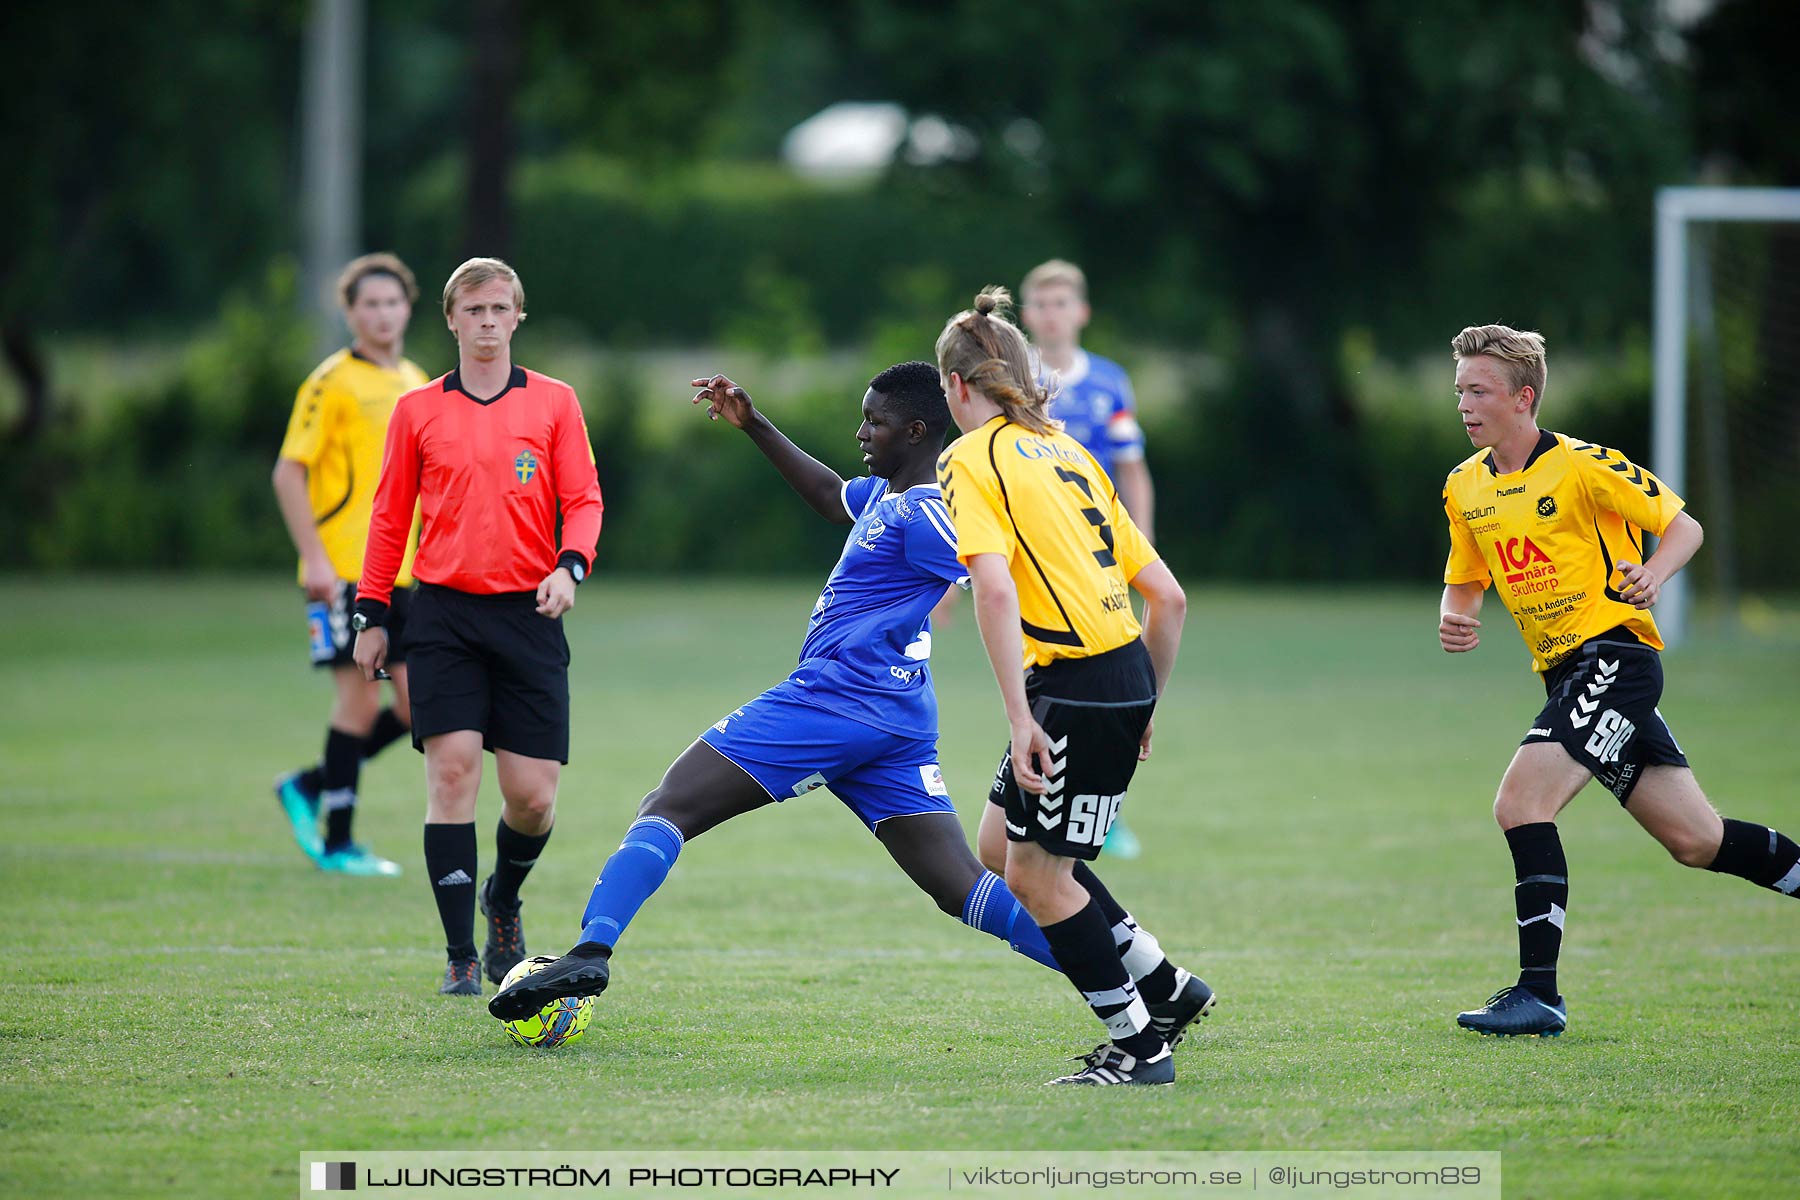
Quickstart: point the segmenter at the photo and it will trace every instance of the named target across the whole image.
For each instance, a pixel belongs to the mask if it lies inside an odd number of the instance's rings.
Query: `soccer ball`
[[[579,1041],[592,1019],[593,996],[556,998],[534,1015],[502,1023],[510,1039],[521,1045],[549,1048],[570,1044]],[[550,957],[538,956],[522,960],[509,971],[502,982],[502,988],[525,976],[541,969],[556,960]]]

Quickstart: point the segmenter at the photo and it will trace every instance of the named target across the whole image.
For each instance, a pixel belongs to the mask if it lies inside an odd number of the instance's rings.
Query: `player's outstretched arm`
[[[696,404],[706,403],[709,419],[724,418],[728,423],[745,432],[777,469],[788,484],[818,514],[834,524],[850,524],[853,518],[844,508],[842,496],[843,479],[836,472],[804,452],[779,431],[769,419],[755,408],[747,392],[722,374],[690,382],[699,390],[692,401]]]
[[[1440,605],[1439,642],[1447,653],[1469,652],[1478,646],[1480,622],[1477,618],[1483,602],[1484,588],[1480,583],[1447,584]]]

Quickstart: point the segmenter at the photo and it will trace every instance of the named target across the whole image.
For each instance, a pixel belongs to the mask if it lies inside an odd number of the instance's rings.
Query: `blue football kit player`
[[[693,381],[710,414],[744,430],[808,504],[825,519],[851,526],[843,552],[816,601],[797,667],[788,678],[718,720],[672,764],[603,868],[584,913],[581,941],[570,953],[504,989],[490,1001],[490,1011],[505,1021],[528,1015],[559,996],[598,994],[608,985],[612,950],[643,903],[660,887],[687,841],[740,814],[827,788],[864,822],[905,873],[945,911],[1053,970],[1058,969],[1044,936],[998,875],[983,868],[970,849],[944,783],[937,755],[937,705],[929,673],[930,611],[948,585],[968,585],[934,467],[950,419],[935,364],[910,361],[882,371],[868,386],[857,436],[871,475],[847,481],[793,445],[724,375]],[[1167,1015],[1183,1029],[1200,1011],[1189,1005]],[[1156,942],[1141,933],[1136,951],[1142,957]]]
[[[1079,340],[1091,317],[1085,275],[1076,264],[1053,258],[1029,271],[1021,285],[1021,321],[1032,336],[1041,382],[1053,388],[1048,415],[1087,450],[1114,483],[1123,504],[1144,536],[1154,542],[1154,489],[1145,458],[1143,433],[1136,417],[1136,405],[1129,377],[1120,364],[1083,349]],[[1104,848],[1108,855],[1128,859],[1139,857],[1140,841],[1122,819],[1113,823]]]

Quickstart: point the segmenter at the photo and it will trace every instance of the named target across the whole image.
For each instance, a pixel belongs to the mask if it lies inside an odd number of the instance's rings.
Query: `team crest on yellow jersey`
[[[538,461],[530,450],[523,450],[515,459],[514,466],[517,477],[522,484],[529,484],[536,474],[538,467]]]

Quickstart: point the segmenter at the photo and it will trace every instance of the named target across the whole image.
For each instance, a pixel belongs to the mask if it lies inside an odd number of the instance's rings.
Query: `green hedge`
[[[1160,546],[1185,579],[1427,581],[1438,578],[1447,544],[1439,496],[1446,471],[1468,454],[1444,363],[1409,372],[1376,361],[1363,338],[1343,350],[1342,374],[1358,382],[1354,421],[1346,431],[1314,436],[1283,385],[1223,351],[1225,366],[1178,403],[1148,408],[1143,416],[1158,494]],[[29,447],[0,444],[0,568],[287,568],[293,558],[268,482],[294,390],[312,364],[306,333],[290,320],[293,273],[277,268],[259,296],[236,298],[186,352],[174,376],[83,407],[83,421],[65,416]],[[636,363],[623,356],[564,355],[588,415],[607,504],[601,569],[658,573],[822,571],[837,557],[842,532],[811,515],[743,436],[686,411],[681,385],[649,392]],[[740,345],[720,351],[793,440],[845,474],[861,470],[853,438],[866,379],[893,359],[923,351],[936,327],[931,297],[944,280],[929,274],[901,279],[896,301],[913,314],[876,325],[862,356],[821,359],[798,394],[781,396],[774,381],[795,374],[780,357],[756,357]],[[1544,422],[1645,458],[1649,355],[1636,345],[1604,360],[1560,363]],[[1740,568],[1746,587],[1794,587],[1797,568],[1756,512],[1740,512]],[[769,304],[741,312],[744,345],[821,345],[825,336],[805,312]]]

